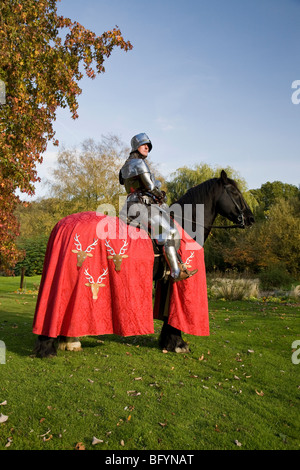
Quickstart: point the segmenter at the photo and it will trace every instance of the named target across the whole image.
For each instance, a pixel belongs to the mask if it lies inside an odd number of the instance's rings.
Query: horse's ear
[[[222,181],[226,184],[228,183],[228,179],[227,174],[224,169],[223,171],[222,169],[221,173],[221,177]]]

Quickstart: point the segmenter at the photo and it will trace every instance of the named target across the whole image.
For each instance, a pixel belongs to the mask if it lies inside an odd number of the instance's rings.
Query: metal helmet
[[[131,152],[136,151],[140,146],[144,144],[148,144],[149,148],[149,152],[150,152],[152,148],[152,144],[148,136],[144,133],[140,133],[140,134],[134,136],[131,140]]]

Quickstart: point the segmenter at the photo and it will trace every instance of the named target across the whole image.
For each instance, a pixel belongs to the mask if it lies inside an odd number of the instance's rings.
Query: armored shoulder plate
[[[125,162],[125,163],[121,170],[121,173],[124,180],[137,176],[144,173],[150,173],[150,169],[146,163],[143,159],[130,159]]]

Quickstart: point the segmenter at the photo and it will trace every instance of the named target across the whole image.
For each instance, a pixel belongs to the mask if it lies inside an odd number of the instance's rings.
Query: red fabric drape
[[[152,243],[146,232],[128,226],[118,218],[92,212],[85,212],[65,217],[55,226],[50,236],[45,257],[43,273],[36,308],[33,325],[33,333],[51,337],[114,334],[125,336],[150,334],[154,332],[153,317],[157,318],[157,307],[161,290],[157,290],[154,312],[152,301],[152,279],[154,258]],[[193,253],[191,260],[193,268],[198,267],[198,273],[190,279],[176,283],[172,283],[169,310],[169,324],[187,333],[195,335],[209,335],[206,284],[203,250],[199,245],[189,246],[191,240],[184,231],[181,246],[181,254],[184,262]],[[120,271],[116,271],[113,259],[108,257],[114,252],[123,254]],[[78,256],[83,255],[80,252],[87,252],[81,266],[77,266]],[[92,283],[98,286],[98,292],[93,294]],[[110,246],[105,245],[105,238]]]

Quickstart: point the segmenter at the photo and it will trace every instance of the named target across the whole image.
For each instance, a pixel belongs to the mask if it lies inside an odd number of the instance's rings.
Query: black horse
[[[252,212],[242,195],[235,181],[229,178],[223,169],[219,178],[213,178],[188,190],[187,193],[172,205],[179,205],[181,210],[179,215],[174,214],[175,218],[190,236],[195,240],[195,233],[200,233],[203,229],[203,243],[205,242],[212,228],[243,228],[250,226],[254,223],[254,217]],[[189,348],[181,336],[181,331],[169,325],[166,318],[160,336],[160,347],[169,351],[180,352],[188,352]],[[234,223],[234,225],[218,226],[213,225],[216,218],[219,214]],[[199,221],[196,217],[197,213],[197,206],[204,204],[204,219]],[[167,296],[168,284],[164,283],[163,289],[162,302]],[[189,208],[187,216],[185,213],[187,206]]]
[[[227,227],[242,228],[250,226],[254,223],[254,217],[249,207],[243,197],[235,181],[229,178],[224,170],[222,170],[220,177],[211,179],[188,190],[186,194],[177,201],[171,205],[171,209],[177,206],[181,211],[175,210],[173,217],[193,239],[197,239],[195,234],[203,232],[203,244],[214,226],[213,224],[218,214],[222,215],[235,224]],[[181,336],[181,331],[169,325],[166,318],[163,324],[159,342],[161,348],[169,351],[178,352],[188,352],[189,348]],[[52,356],[56,354],[57,344],[57,339],[43,336],[39,336],[35,348],[35,354],[41,357]],[[157,281],[165,275],[166,271],[166,264],[163,256],[155,245],[154,247],[155,259],[153,273],[153,279]],[[64,346],[60,348],[74,349],[69,344],[75,344],[74,348],[76,350],[76,339],[60,337],[59,340]],[[204,204],[204,219],[197,220],[197,207]],[[164,284],[162,294],[162,303],[167,298],[168,280]],[[77,339],[77,346],[80,347],[80,343]],[[67,339],[67,343],[63,342]]]

